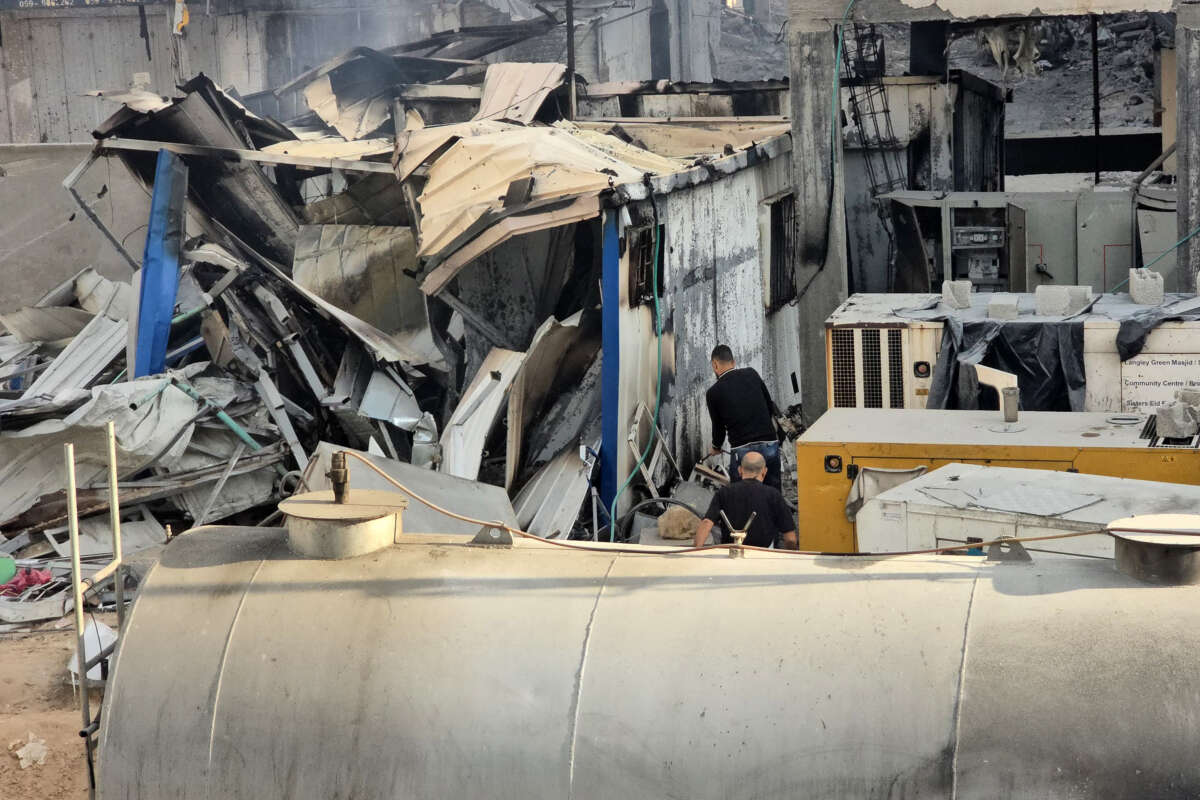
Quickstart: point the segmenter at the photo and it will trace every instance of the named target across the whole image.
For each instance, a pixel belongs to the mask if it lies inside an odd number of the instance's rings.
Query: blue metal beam
[[[604,213],[602,244],[602,331],[601,426],[602,438],[600,466],[600,496],[605,508],[610,508],[618,488],[618,474],[620,431],[619,402],[620,396],[620,266],[618,214],[615,210]]]
[[[136,346],[134,352],[133,378],[165,372],[165,363],[179,280],[179,263],[185,224],[185,206],[187,186],[187,167],[179,157],[165,150],[160,150],[158,154],[149,221],[140,280]]]

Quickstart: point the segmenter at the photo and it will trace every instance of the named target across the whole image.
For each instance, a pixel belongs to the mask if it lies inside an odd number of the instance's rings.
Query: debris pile
[[[593,476],[600,447],[601,209],[707,181],[764,155],[762,143],[785,135],[787,123],[696,126],[563,120],[565,68],[558,64],[483,64],[472,59],[550,24],[540,21],[380,52],[358,47],[275,91],[244,102],[200,74],[168,98],[137,89],[96,93],[123,106],[96,130],[96,149],[63,183],[87,212],[73,185],[101,158],[120,161],[152,197],[145,253],[129,254],[100,218],[88,215],[135,271],[132,283],[109,280],[87,267],[34,305],[3,316],[0,360],[0,552],[51,578],[0,602],[0,624],[26,623],[68,611],[62,443],[75,444],[86,571],[108,560],[105,424],[115,421],[126,553],[161,544],[170,532],[204,524],[272,524],[277,500],[325,481],[320,461],[336,448],[363,450],[431,495],[476,496],[483,509],[543,536],[593,536],[603,523]],[[651,488],[680,476],[660,459],[640,471]],[[286,125],[250,109],[271,99],[296,111]],[[644,407],[633,450],[662,433]],[[646,210],[624,204],[622,224],[649,227]],[[654,234],[630,243],[652,254]],[[423,523],[442,531],[446,519]]]

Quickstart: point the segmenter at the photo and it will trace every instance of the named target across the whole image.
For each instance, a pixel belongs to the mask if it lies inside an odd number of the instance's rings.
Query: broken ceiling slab
[[[421,497],[451,511],[470,517],[516,526],[517,518],[507,494],[499,487],[463,479],[398,461],[355,451],[360,453],[391,477]],[[475,536],[480,526],[443,515],[412,497],[403,517],[404,533],[443,533]],[[332,453],[348,448],[322,441],[316,447],[305,474],[305,479],[309,489],[314,491],[331,487],[325,473],[329,472]],[[347,459],[351,487],[371,490],[400,491],[356,459]]]
[[[479,120],[449,125],[407,130],[397,136],[394,161],[396,174],[399,180],[404,180],[441,150],[461,138],[501,132],[508,128],[507,124],[497,121]]]
[[[8,332],[22,342],[49,342],[73,338],[79,334],[94,318],[94,314],[82,309],[69,306],[50,306],[46,307],[25,307],[6,314],[0,314],[0,322]]]
[[[492,214],[480,220],[482,231],[465,245],[440,262],[426,275],[421,284],[421,290],[430,295],[438,295],[460,270],[489,251],[516,237],[594,218],[600,213],[600,201],[598,193],[563,201],[556,200],[545,202],[523,213],[504,213]]]
[[[550,93],[562,85],[566,72],[565,65],[554,63],[496,63],[488,66],[478,113],[474,119],[491,119],[507,121],[528,125],[532,123]]]
[[[564,367],[565,356],[581,335],[580,323],[584,314],[580,312],[561,322],[553,318],[548,319],[536,332],[511,387],[507,409],[507,438],[505,480],[505,488],[512,488],[520,464],[525,428],[540,413]]]
[[[115,102],[120,103],[132,110],[141,113],[150,113],[162,110],[170,106],[170,99],[145,90],[136,89],[102,90],[93,90],[85,93],[85,95],[103,98]]]
[[[413,431],[423,417],[415,395],[409,386],[388,370],[374,370],[359,405],[359,413],[373,419],[384,421],[404,430]]]
[[[345,190],[305,205],[301,210],[305,222],[311,225],[331,224],[354,225],[381,225],[385,226],[406,225],[410,222],[403,185],[391,173],[381,174],[369,174],[357,177],[348,176],[349,184]]]
[[[339,137],[325,135],[301,140],[279,142],[262,148],[260,152],[277,155],[290,155],[308,158],[323,159],[357,160],[375,157],[390,156],[394,149],[394,141],[390,138],[369,138],[350,141]]]
[[[195,402],[181,392],[165,391],[167,378],[153,378],[93,388],[90,401],[63,419],[42,421],[23,430],[0,433],[0,525],[30,508],[43,496],[63,488],[62,443],[75,443],[78,482],[83,488],[91,485],[107,472],[107,444],[104,427],[111,419],[116,425],[118,463],[122,469],[128,469],[161,452],[158,464],[169,467],[177,464],[189,442],[197,407]]]
[[[272,259],[285,264],[292,262],[292,245],[299,222],[296,213],[260,167],[246,160],[231,160],[224,154],[214,153],[210,156],[188,155],[183,159],[193,168],[188,185],[189,210],[216,239],[222,239],[223,228]],[[148,148],[156,152],[158,143],[238,150],[254,153],[261,147],[295,137],[280,124],[254,116],[203,74],[181,87],[184,97],[153,113],[139,113],[126,106],[100,125],[95,134],[102,147],[118,139],[155,143]],[[145,187],[153,184],[156,164],[155,152],[120,151],[122,160]]]
[[[503,210],[514,213],[529,205],[599,193],[619,184],[640,182],[646,172],[618,159],[560,129],[504,125],[499,131],[460,136],[429,165],[427,180],[418,201],[421,211],[419,256],[444,258],[470,240],[476,225],[486,214]],[[527,191],[518,203],[510,200],[510,187],[519,181],[527,183]]]
[[[487,440],[505,404],[509,389],[525,357],[525,353],[493,348],[466,390],[444,430],[441,438],[442,454],[441,472],[472,480],[478,477]]]
[[[513,503],[521,529],[545,538],[568,538],[588,493],[594,461],[591,450],[578,444],[568,448],[542,467],[522,489]]]
[[[429,322],[426,297],[410,274],[416,270],[416,242],[408,227],[324,225],[320,226],[301,226],[293,266],[293,280],[297,285],[390,336],[410,352],[409,363],[443,365],[443,356],[434,341]]]
[[[391,122],[392,88],[394,81],[388,73],[379,73],[374,62],[362,59],[349,63],[330,73],[317,78],[304,89],[304,97],[309,108],[347,140],[363,139]]]
[[[126,319],[134,299],[132,288],[128,282],[111,280],[102,276],[89,266],[76,275],[72,282],[75,299],[84,310],[94,314],[104,314],[114,319]]]
[[[70,343],[39,376],[19,399],[0,403],[0,412],[49,403],[61,406],[69,405],[86,396],[86,388],[125,348],[128,336],[128,324],[123,320],[114,320],[98,314],[72,339]]]
[[[725,153],[730,149],[742,149],[754,143],[790,133],[790,123],[784,118],[749,118],[726,117],[722,118],[647,119],[643,118],[614,120],[581,120],[575,123],[580,129],[609,135],[664,157],[683,158]]]
[[[495,25],[467,26],[438,32],[425,39],[390,48],[388,52],[421,53],[426,56],[447,59],[479,59],[493,52],[517,45],[530,38],[541,35],[562,23],[555,15],[540,8],[536,14],[526,9],[519,14],[520,21]],[[489,4],[520,5],[529,6],[519,0],[489,0]],[[513,15],[512,10],[504,12]]]

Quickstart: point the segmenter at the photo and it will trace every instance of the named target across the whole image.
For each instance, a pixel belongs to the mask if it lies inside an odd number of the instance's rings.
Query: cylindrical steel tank
[[[104,704],[99,761],[99,798],[237,799],[560,798],[1200,798],[1200,586],[1152,587],[1116,572],[1110,560],[1035,555],[1033,564],[990,563],[973,557],[819,558],[752,552],[737,560],[719,552],[674,556],[571,550],[519,539],[514,547],[480,547],[447,537],[416,536],[370,555],[336,561],[299,558],[287,550],[285,530],[210,527],[172,541],[148,577],[127,623]]]

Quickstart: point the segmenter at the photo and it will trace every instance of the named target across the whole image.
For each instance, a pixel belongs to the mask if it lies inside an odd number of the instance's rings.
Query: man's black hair
[[[730,347],[723,344],[718,344],[713,350],[711,356],[711,360],[717,361],[721,363],[734,363],[734,357]]]

